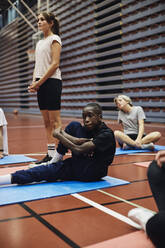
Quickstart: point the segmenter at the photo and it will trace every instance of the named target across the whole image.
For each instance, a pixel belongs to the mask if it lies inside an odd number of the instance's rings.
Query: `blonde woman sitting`
[[[159,140],[161,136],[160,132],[157,131],[146,134],[144,130],[144,126],[145,114],[142,107],[140,106],[133,106],[131,99],[128,96],[124,95],[118,95],[114,100],[114,101],[116,105],[119,110],[118,115],[118,122],[122,125],[123,131],[117,130],[114,133],[117,140],[119,144],[122,149],[134,149],[132,148],[139,149],[148,149],[153,150],[154,148],[154,142],[155,142]]]

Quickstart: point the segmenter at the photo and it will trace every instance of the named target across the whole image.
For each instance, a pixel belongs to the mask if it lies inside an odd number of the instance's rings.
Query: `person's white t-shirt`
[[[140,106],[133,106],[130,112],[128,113],[126,113],[120,110],[118,113],[118,122],[123,124],[124,132],[126,134],[138,134],[139,130],[139,126],[138,121],[140,120],[144,120],[145,118],[145,114],[142,107]]]
[[[8,142],[7,127],[7,122],[3,111],[0,107],[0,125],[2,128],[2,130],[3,134],[2,132],[3,138],[3,153],[4,155],[8,155]]]
[[[50,66],[52,61],[51,54],[51,46],[54,40],[55,41],[56,41],[62,46],[61,38],[57,35],[51,35],[47,37],[47,38],[39,40],[36,46],[35,55],[35,78],[41,78],[46,72]],[[53,75],[50,77],[53,78],[60,79],[61,81],[61,73],[60,68],[57,68]]]

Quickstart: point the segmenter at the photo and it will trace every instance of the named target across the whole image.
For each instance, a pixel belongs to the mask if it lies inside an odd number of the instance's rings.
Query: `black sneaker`
[[[36,162],[34,163],[38,165],[41,164],[49,161],[53,158],[47,154],[42,160]]]

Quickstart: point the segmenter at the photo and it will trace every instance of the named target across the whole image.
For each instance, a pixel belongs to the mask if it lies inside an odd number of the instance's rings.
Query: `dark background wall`
[[[50,2],[50,11],[54,12],[60,20],[61,28],[61,35],[63,46],[61,60],[61,66],[63,81],[62,108],[61,114],[66,116],[80,116],[83,106],[88,102],[97,101],[103,108],[104,117],[110,119],[117,119],[117,111],[113,102],[114,97],[120,94],[125,94],[131,97],[135,105],[140,105],[144,108],[148,121],[157,122],[165,122],[165,30],[165,2],[156,0],[125,0],[121,1],[99,0],[94,1],[88,0],[70,0],[60,1],[54,0]],[[0,29],[0,35],[0,106],[6,111],[13,111],[14,108],[24,113],[34,113],[39,114],[39,111],[35,94],[28,94],[27,88],[31,81],[34,66],[34,62],[28,60],[27,50],[33,48],[33,39],[34,31],[18,14],[17,17],[9,24]],[[27,19],[37,28],[36,21],[34,17],[19,2],[18,6],[24,14]],[[36,1],[26,2],[36,14],[37,12],[37,5]],[[46,5],[44,0],[42,5],[41,10],[46,10]],[[7,18],[6,10],[3,14],[3,18]]]

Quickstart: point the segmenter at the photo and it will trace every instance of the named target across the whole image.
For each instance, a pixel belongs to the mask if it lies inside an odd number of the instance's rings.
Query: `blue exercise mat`
[[[165,150],[165,146],[155,145],[155,149],[154,150],[144,149],[135,149],[125,150],[120,148],[116,148],[116,152],[115,155],[129,154],[134,153],[139,153],[152,152],[156,152],[161,150]]]
[[[4,205],[13,204],[29,201],[37,200],[54,197],[62,196],[77,193],[83,192],[100,189],[101,188],[105,188],[129,184],[129,182],[124,180],[119,179],[107,176],[102,179],[102,180],[95,182],[85,182],[73,181],[55,182],[49,183],[45,182],[33,184],[25,185],[18,185],[0,186],[0,206]]]
[[[29,157],[27,157],[23,155],[16,154],[14,155],[10,155],[3,157],[5,158],[0,159],[0,165],[15,164],[20,163],[33,162],[37,160]]]

